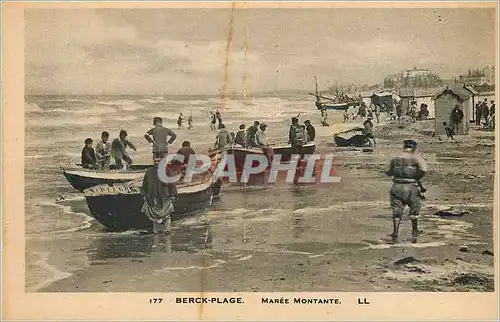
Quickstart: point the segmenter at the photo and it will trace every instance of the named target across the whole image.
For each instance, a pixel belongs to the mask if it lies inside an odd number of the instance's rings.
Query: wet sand
[[[159,292],[240,291],[244,292],[301,291],[493,291],[493,256],[482,252],[493,251],[493,211],[494,133],[473,130],[469,137],[458,137],[459,144],[441,141],[430,135],[434,121],[406,123],[403,129],[395,123],[376,127],[377,149],[372,153],[341,150],[334,147],[330,135],[319,137],[319,152],[334,152],[335,168],[342,181],[325,186],[316,185],[251,187],[246,192],[237,186],[225,186],[223,195],[210,212],[174,223],[171,235],[106,235],[69,246],[72,251],[83,253],[88,260],[84,268],[39,290],[43,292]],[[381,173],[392,155],[401,149],[402,139],[413,138],[419,142],[419,149],[431,168],[423,183],[428,188],[420,225],[426,233],[413,245],[410,240],[410,223],[406,212],[401,228],[399,245],[391,245],[387,236],[393,228],[387,194],[392,182]],[[444,219],[433,215],[439,210],[450,206],[470,212],[459,218]]]

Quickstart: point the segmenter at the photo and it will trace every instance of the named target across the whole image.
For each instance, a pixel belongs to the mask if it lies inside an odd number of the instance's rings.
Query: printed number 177
[[[157,304],[161,303],[163,299],[161,298],[150,298],[149,301],[150,304]]]

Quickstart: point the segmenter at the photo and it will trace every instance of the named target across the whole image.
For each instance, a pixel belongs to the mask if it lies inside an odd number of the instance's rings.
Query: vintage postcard
[[[2,7],[2,264],[2,319],[177,320],[348,320],[498,319],[498,135],[496,105],[498,101],[498,3],[494,1],[470,2],[224,2],[3,2]]]

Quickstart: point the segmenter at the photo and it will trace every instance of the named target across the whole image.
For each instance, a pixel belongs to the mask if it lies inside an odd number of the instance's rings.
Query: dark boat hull
[[[369,142],[366,136],[364,135],[359,134],[351,137],[347,139],[336,135],[333,137],[336,145],[340,147],[365,147],[369,146]]]
[[[286,146],[281,146],[273,147],[273,152],[276,156],[276,154],[280,154],[281,156],[281,161],[282,161],[286,162],[291,160],[291,158],[293,150],[290,144]],[[312,154],[316,151],[316,147],[315,143],[308,143],[302,147],[302,153],[305,154]]]
[[[103,225],[108,228],[115,231],[119,231],[135,229],[152,229],[152,223],[148,217],[141,212],[144,200],[139,187],[131,187],[123,184],[114,186],[104,185],[85,190],[85,197],[90,211],[93,217]],[[213,185],[210,181],[192,187],[188,190],[180,187],[178,196],[174,205],[175,209],[171,216],[173,221],[181,219],[198,210],[204,209],[210,206],[213,199],[213,193],[220,191],[220,184]],[[111,193],[98,193],[101,191],[111,191]]]

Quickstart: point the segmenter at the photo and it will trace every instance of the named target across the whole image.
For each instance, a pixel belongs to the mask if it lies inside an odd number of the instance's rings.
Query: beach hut
[[[414,88],[400,88],[399,91],[399,96],[401,99],[401,105],[403,113],[406,114],[408,113],[410,107],[410,103],[414,100],[415,97]]]
[[[471,113],[472,108],[470,99],[471,95],[465,88],[457,86],[449,86],[437,93],[434,98],[435,104],[435,131],[436,135],[445,135],[445,130],[442,123],[445,122],[450,123],[451,112],[457,104],[462,110],[464,115],[464,119],[462,122],[457,134],[460,135],[468,134],[469,130],[469,123],[467,119]]]
[[[380,111],[392,111],[394,108],[394,100],[398,101],[399,97],[397,93],[390,91],[383,91],[379,92],[375,92],[370,98],[372,103],[381,107],[385,105],[386,109]]]
[[[464,85],[463,87],[470,93],[469,103],[472,108],[470,110],[471,115],[468,115],[470,121],[473,122],[475,121],[475,107],[476,103],[480,103],[481,102],[478,98],[479,92],[475,90],[472,86],[468,85]]]

